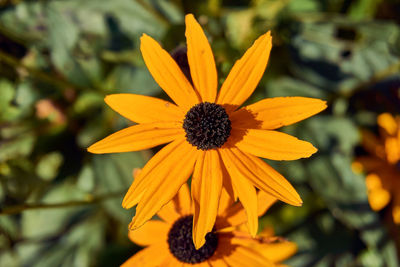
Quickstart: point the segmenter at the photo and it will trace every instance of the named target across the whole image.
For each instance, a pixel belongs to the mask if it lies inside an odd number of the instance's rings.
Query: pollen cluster
[[[227,140],[230,135],[231,129],[231,122],[228,115],[223,107],[217,104],[208,102],[203,102],[192,107],[187,113],[183,123],[183,127],[186,133],[186,138],[189,143],[201,150],[207,150],[221,147]]]
[[[170,252],[179,260],[182,262],[189,263],[193,264],[202,262],[206,260],[211,257],[214,253],[217,247],[218,243],[218,235],[214,233],[208,233],[205,238],[206,242],[200,249],[196,250],[192,238],[193,216],[191,215],[180,218],[176,221],[171,228],[168,234],[168,243]]]

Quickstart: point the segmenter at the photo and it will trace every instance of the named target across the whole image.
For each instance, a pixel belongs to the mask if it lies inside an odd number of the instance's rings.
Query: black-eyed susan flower
[[[248,219],[240,203],[233,204],[225,189],[222,193],[215,226],[211,232],[207,233],[205,244],[197,251],[192,240],[193,208],[188,187],[185,183],[174,198],[157,213],[161,220],[150,220],[138,229],[129,232],[129,237],[134,243],[146,247],[127,260],[121,267],[141,266],[145,267],[156,266],[172,266],[176,267],[183,266],[250,266],[254,267],[283,266],[278,263],[294,254],[297,250],[296,244],[273,236],[273,231],[269,228],[253,239],[246,231],[241,231],[240,226]],[[261,191],[257,195],[260,204],[256,214],[262,214],[277,200]]]
[[[136,213],[131,224],[132,229],[139,227],[148,220],[177,193],[179,189],[193,173],[191,192],[194,201],[193,230],[195,247],[203,246],[205,234],[212,230],[217,214],[217,209],[222,188],[226,189],[233,199],[240,199],[247,213],[249,231],[254,236],[258,229],[256,188],[292,205],[300,206],[302,202],[301,198],[286,179],[258,157],[276,160],[293,160],[310,156],[318,150],[310,144],[274,129],[297,122],[313,115],[326,108],[325,102],[317,99],[298,97],[281,97],[265,99],[253,104],[239,108],[255,89],[266,68],[272,44],[271,36],[269,32],[258,38],[241,59],[236,62],[218,93],[217,72],[211,48],[203,31],[192,15],[186,15],[187,52],[193,86],[187,79],[171,56],[154,40],[146,35],[142,35],[140,48],[146,65],[155,80],[175,103],[151,97],[132,94],[118,94],[106,96],[105,102],[118,113],[138,124],[119,131],[90,146],[87,150],[93,153],[108,153],[134,151],[145,149],[167,143],[144,167],[142,172],[134,181],[123,201],[122,206],[129,209],[137,204]]]
[[[380,127],[380,138],[368,132],[363,132],[363,143],[364,147],[371,155],[360,157],[356,160],[355,168],[358,166],[367,173],[366,180],[366,184],[368,192],[368,200],[372,209],[376,211],[381,210],[391,202],[393,219],[396,224],[400,224],[400,116],[394,117],[390,113],[385,113],[378,116],[378,124]]]

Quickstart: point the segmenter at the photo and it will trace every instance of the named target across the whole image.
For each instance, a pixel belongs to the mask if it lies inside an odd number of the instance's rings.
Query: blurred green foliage
[[[122,209],[121,200],[132,180],[132,169],[142,167],[156,150],[108,155],[91,155],[84,150],[90,144],[130,124],[103,103],[104,95],[120,92],[166,97],[147,71],[138,49],[140,36],[145,33],[157,39],[169,51],[185,43],[183,14],[194,13],[204,28],[211,42],[222,82],[234,63],[260,34],[272,29],[274,45],[267,71],[249,103],[265,97],[284,96],[307,96],[328,100],[329,108],[324,113],[283,130],[313,143],[320,150],[313,158],[292,162],[270,162],[299,190],[305,205],[299,208],[277,203],[261,221],[261,225],[272,225],[278,234],[297,242],[299,253],[286,263],[296,266],[399,266],[399,228],[392,224],[385,211],[378,214],[369,209],[363,175],[353,173],[351,166],[360,144],[360,128],[375,128],[376,115],[385,111],[400,113],[400,3],[388,0],[255,0],[251,1],[233,0],[184,1],[170,0],[84,0],[44,1],[2,0],[0,4],[0,251],[0,266],[117,266],[138,250],[127,238],[127,226],[135,211]]]

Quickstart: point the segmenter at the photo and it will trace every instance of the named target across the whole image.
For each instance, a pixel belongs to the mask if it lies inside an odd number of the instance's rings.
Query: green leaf
[[[154,80],[147,69],[141,68],[136,68],[132,66],[126,65],[119,65],[114,71],[109,78],[113,83],[113,87],[116,88],[116,92],[122,93],[131,93],[138,94],[149,95],[153,96],[161,92],[161,89],[158,85]]]
[[[133,168],[141,168],[144,164],[144,160],[142,154],[139,152],[130,152],[128,153],[111,154],[101,155],[94,155],[93,160],[93,166],[95,177],[96,191],[100,194],[115,192],[121,192],[121,197],[109,200],[104,202],[105,209],[113,216],[126,224],[131,220],[132,212],[122,208],[121,203],[124,195],[133,181]]]
[[[363,82],[367,82],[372,79],[377,75],[392,71],[393,65],[398,64],[399,57],[392,48],[396,46],[395,42],[400,34],[400,28],[392,23],[365,22],[355,23],[352,21],[338,18],[334,18],[326,22],[317,23],[309,22],[300,23],[298,30],[293,36],[290,45],[293,50],[294,59],[290,69],[294,71],[296,77],[300,77],[310,83],[316,85],[320,88],[329,92],[337,92],[348,94],[358,87]]]
[[[303,123],[306,125],[306,129],[302,128],[298,129],[300,137],[304,136],[308,139],[311,138],[315,140],[314,145],[316,145],[319,150],[330,150],[334,148],[340,150],[340,151],[349,155],[352,155],[354,148],[360,141],[360,135],[358,130],[356,126],[353,121],[348,118],[344,117],[338,117],[319,115],[308,119]]]
[[[78,178],[77,187],[83,191],[88,192],[92,192],[95,186],[95,175],[92,166],[88,164],[87,164],[83,166],[79,174]]]
[[[18,108],[13,105],[12,105],[11,101],[14,99],[15,95],[15,91],[14,87],[9,81],[1,79],[0,82],[0,121],[12,121],[16,119],[20,112],[19,112]]]
[[[38,163],[36,167],[36,174],[44,180],[49,181],[53,179],[57,176],[59,167],[62,165],[63,161],[63,155],[59,152],[52,152],[43,156]]]
[[[74,103],[73,108],[74,112],[80,115],[84,115],[89,112],[98,108],[105,104],[103,100],[104,98],[102,95],[97,92],[82,92]]]
[[[22,213],[22,235],[26,238],[47,238],[58,234],[65,227],[74,220],[74,216],[75,216],[84,210],[89,208],[90,206],[83,205],[85,206],[74,206],[55,209],[41,209],[27,210]],[[53,187],[45,194],[41,200],[41,203],[48,204],[64,203],[68,201],[79,201],[86,198],[86,194],[79,190],[77,188],[70,180],[68,181]]]
[[[326,94],[319,88],[311,84],[301,80],[288,77],[284,77],[273,80],[266,82],[266,93],[268,97],[294,96],[312,97],[315,98],[324,99]]]
[[[2,141],[2,143],[0,151],[0,162],[5,161],[6,161],[13,158],[22,157],[31,154],[36,139],[34,135],[32,133],[28,133],[26,134],[20,134],[22,135],[7,140],[7,139]]]
[[[11,101],[14,97],[15,92],[12,84],[6,80],[2,80],[4,79],[0,80],[0,110],[2,111],[6,109]]]

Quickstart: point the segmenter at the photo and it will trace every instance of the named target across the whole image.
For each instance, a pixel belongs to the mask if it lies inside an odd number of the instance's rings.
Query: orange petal
[[[292,205],[301,206],[302,200],[296,191],[286,179],[280,174],[262,160],[256,157],[246,153],[244,153],[237,148],[225,149],[226,157],[229,157],[232,162],[240,173],[245,177],[250,180],[253,185],[280,200]]]
[[[208,260],[210,266],[215,267],[229,267],[225,261],[224,262],[223,257],[220,257],[216,256],[218,257],[213,257]],[[214,254],[214,255],[217,254],[217,250]]]
[[[207,259],[206,261],[204,261],[200,263],[196,263],[195,265],[189,263],[185,263],[184,262],[183,267],[194,267],[192,266],[199,267],[209,267],[211,266],[209,262],[208,261]]]
[[[264,215],[267,211],[277,200],[277,199],[269,194],[265,193],[264,191],[260,190],[258,193],[258,216],[260,216]]]
[[[395,119],[394,118],[390,113],[384,113],[380,115],[379,115],[377,119],[378,125],[382,128],[390,135],[394,135],[397,133],[398,127],[398,126]]]
[[[225,187],[223,187],[221,193],[218,210],[218,215],[223,215],[227,211],[229,207],[233,205],[234,201],[232,197],[230,196]]]
[[[159,267],[183,267],[184,265],[185,264],[176,258],[171,254],[169,254],[169,256],[165,259],[164,260],[160,265],[156,265]]]
[[[221,163],[221,166],[223,174],[223,187],[228,194],[231,198],[234,203],[237,199],[237,194],[234,189],[230,175],[222,161],[222,159],[220,159]]]
[[[266,258],[270,260],[275,263],[278,263],[287,259],[294,255],[297,251],[297,246],[294,242],[282,241],[284,242],[279,242],[268,244],[257,244],[254,248],[261,254]]]
[[[362,137],[362,142],[363,148],[365,148],[369,153],[378,157],[386,161],[386,157],[384,148],[384,144],[372,133],[364,130],[365,131],[361,131]]]
[[[326,102],[318,99],[302,97],[277,97],[275,98],[268,98],[245,107],[233,113],[230,118],[235,127],[246,129],[250,128],[265,129],[275,129],[283,126],[292,124],[307,118],[316,114],[323,110],[327,107]],[[252,120],[245,119],[250,115],[253,117]]]
[[[391,198],[390,193],[387,191],[381,188],[379,189],[375,189],[368,192],[368,200],[372,209],[376,211],[378,211],[384,208],[389,202]]]
[[[168,52],[167,52],[153,39],[145,34],[141,38],[141,44],[140,48],[142,53],[143,58],[147,67],[155,80],[159,85],[171,98],[178,106],[182,107],[186,110],[188,110],[193,106],[199,102],[199,98],[190,83],[182,72],[177,64]]]
[[[197,158],[197,150],[191,145],[186,142],[182,142],[169,158],[162,162],[149,173],[148,172],[146,180],[151,178],[152,182],[147,187],[136,209],[136,214],[131,223],[130,228],[134,229],[142,225],[161,209],[161,207],[173,198],[181,187],[183,183],[185,183],[193,171],[194,165]],[[143,169],[142,173],[145,173],[146,165]]]
[[[396,164],[400,159],[400,140],[394,137],[389,137],[385,139],[385,146],[386,158],[388,162],[392,164]]]
[[[236,142],[235,145],[240,149],[253,155],[274,160],[295,160],[301,158],[308,158],[318,150],[313,145],[308,142],[300,140],[287,134],[275,131],[254,129],[248,129],[240,141]],[[233,131],[237,129],[232,129]]]
[[[246,212],[248,218],[247,223],[249,231],[252,236],[256,235],[258,228],[258,216],[257,212],[258,208],[256,191],[254,187],[240,171],[232,160],[228,153],[227,149],[219,149],[220,154],[223,160],[224,164],[230,175],[235,192],[237,191],[238,197]]]
[[[222,172],[220,164],[219,155],[216,150],[201,151],[198,157],[193,175],[192,184],[192,197],[194,206],[193,227],[193,239],[196,249],[198,249],[204,245],[205,241],[205,235],[209,232],[211,232],[214,225],[217,213],[222,186]]]
[[[393,202],[393,206],[392,213],[393,219],[396,224],[400,224],[400,196],[396,194]]]
[[[187,53],[190,70],[194,86],[200,94],[202,102],[208,101],[209,102],[215,102],[217,87],[217,72],[213,54],[209,43],[201,27],[192,14],[188,14],[185,18],[186,25]]]
[[[226,210],[216,222],[216,227],[218,230],[232,226],[238,226],[243,224],[247,222],[247,216],[245,212],[241,203],[237,203],[226,209]],[[257,212],[258,216],[262,216],[276,201],[277,199],[266,193],[262,191],[257,191],[257,204],[258,210]]]
[[[170,142],[179,137],[184,135],[184,131],[180,123],[174,122],[158,122],[156,123],[142,124],[131,126],[112,134],[90,146],[87,150],[92,153],[100,154],[105,153],[112,153],[136,151],[151,148],[166,143]]]
[[[391,197],[389,191],[386,190],[383,186],[381,179],[378,175],[374,174],[370,174],[366,176],[366,184],[368,191],[368,200],[372,209],[376,211],[378,211],[384,208],[390,201]]]
[[[385,169],[385,166],[387,166],[387,162],[383,160],[380,158],[372,156],[361,156],[356,159],[356,162],[362,165],[362,169],[361,171],[369,172],[373,172],[378,171]]]
[[[191,213],[191,201],[189,189],[187,183],[184,183],[181,187],[176,196],[164,206],[163,206],[157,214],[160,217],[165,221],[170,222],[168,223],[173,223],[179,218],[185,215],[187,215]]]
[[[269,31],[258,38],[250,48],[246,52],[241,59],[236,62],[222,86],[217,99],[217,103],[220,104],[240,105],[245,101],[246,101],[256,88],[264,72],[268,62],[270,51],[272,47],[272,39]]]
[[[124,208],[128,209],[136,205],[139,201],[148,187],[149,187],[153,180],[159,178],[158,172],[163,170],[160,166],[166,167],[166,172],[163,172],[163,175],[166,175],[170,169],[174,168],[174,161],[181,160],[175,156],[176,154],[175,152],[179,150],[182,145],[185,145],[186,141],[184,137],[178,139],[167,145],[163,148],[150,159],[144,167],[135,178],[124,198],[122,204]]]
[[[145,267],[152,267],[161,266],[160,264],[167,258],[169,258],[169,250],[168,245],[166,242],[162,242],[148,247],[143,249],[135,254],[120,266],[123,267],[134,267],[138,266]]]
[[[167,239],[168,232],[170,227],[170,225],[162,221],[156,220],[150,220],[141,227],[133,231],[129,231],[128,236],[131,241],[141,246],[147,246],[163,242]]]
[[[208,259],[211,264],[211,266],[222,267],[228,267],[231,266],[227,264],[224,257],[229,257],[229,256],[235,248],[235,245],[232,245],[230,238],[230,237],[231,236],[219,235],[218,245],[216,250],[212,257]]]
[[[253,249],[243,246],[235,246],[235,248],[230,255],[226,256],[225,260],[229,266],[236,267],[248,266],[257,267],[274,267],[275,265],[269,260],[261,255],[260,253]]]
[[[105,102],[114,110],[123,116],[134,122],[139,123],[168,122],[182,122],[184,117],[184,111],[173,103],[160,99],[152,97],[140,95],[132,94],[113,94],[105,97]]]

